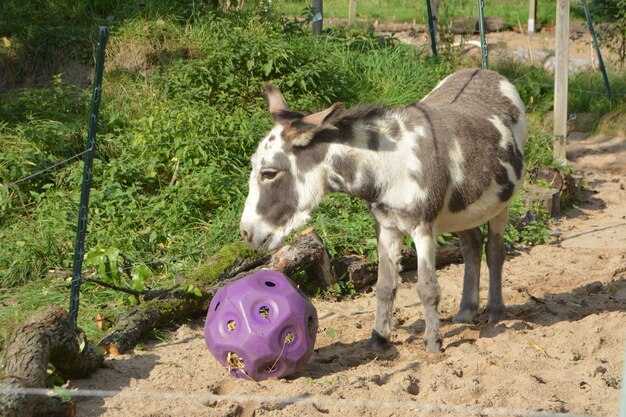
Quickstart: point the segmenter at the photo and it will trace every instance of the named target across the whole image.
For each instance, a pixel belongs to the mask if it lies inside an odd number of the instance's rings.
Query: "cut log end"
[[[48,364],[52,364],[58,373],[65,378],[78,378],[88,376],[102,365],[104,358],[89,345],[82,330],[77,327],[69,317],[68,312],[59,306],[45,308],[32,315],[27,322],[16,331],[5,352],[4,359],[4,376],[0,382],[0,416],[46,416],[69,415],[72,405],[47,396],[38,396],[25,393],[23,388],[45,388],[46,384]]]

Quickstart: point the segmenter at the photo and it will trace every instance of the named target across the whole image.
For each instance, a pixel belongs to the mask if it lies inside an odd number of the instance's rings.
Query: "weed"
[[[165,343],[170,343],[172,342],[172,338],[170,334],[167,330],[156,328],[152,328],[148,333],[148,339],[158,341]]]
[[[347,298],[352,298],[357,294],[356,290],[352,281],[338,281],[327,289],[327,291],[331,298],[335,299],[338,301]]]

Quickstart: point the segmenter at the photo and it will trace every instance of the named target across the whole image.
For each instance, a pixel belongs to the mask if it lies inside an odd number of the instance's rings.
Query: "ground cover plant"
[[[90,208],[85,269],[104,281],[131,288],[174,286],[177,274],[190,274],[224,245],[239,241],[238,222],[246,192],[249,158],[262,134],[272,126],[260,93],[266,82],[278,86],[295,109],[314,111],[340,100],[350,106],[360,102],[383,102],[394,105],[419,100],[459,64],[454,56],[432,60],[403,45],[368,32],[333,30],[319,38],[311,38],[309,25],[286,20],[266,5],[256,3],[241,11],[214,9],[211,3],[194,1],[154,2],[148,6],[112,0],[108,2],[56,2],[54,9],[46,2],[32,2],[37,18],[31,23],[14,2],[4,3],[0,22],[13,22],[6,33],[0,33],[10,46],[3,46],[0,62],[15,62],[15,76],[39,80],[0,94],[0,276],[0,350],[13,328],[33,311],[47,304],[69,305],[69,282],[82,169],[79,155],[84,146],[90,91],[62,83],[61,77],[40,78],[65,59],[93,60],[93,37],[99,23],[111,26]],[[311,221],[333,255],[357,252],[376,260],[373,221],[362,202],[335,194],[323,202]],[[531,112],[531,136],[526,150],[529,168],[551,164],[550,135],[541,129],[540,116],[552,107],[551,77],[541,70],[511,65],[496,68],[515,82]],[[134,302],[132,298],[94,284],[84,284],[79,322],[91,339],[103,334],[95,314],[113,315]],[[599,113],[623,109],[623,103],[581,93],[570,96],[573,107]],[[582,90],[601,86],[599,74],[575,76],[570,83]],[[538,243],[530,232],[511,237],[511,242]],[[58,168],[38,174],[42,170],[72,157]],[[624,76],[613,76],[616,85],[626,85]],[[70,43],[53,43],[71,33]],[[52,42],[38,45],[40,38],[48,36]]]

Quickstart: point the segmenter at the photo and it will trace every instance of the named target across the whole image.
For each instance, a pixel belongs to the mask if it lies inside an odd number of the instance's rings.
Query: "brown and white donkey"
[[[527,134],[524,106],[514,86],[495,72],[471,69],[451,74],[421,101],[403,106],[362,105],[346,111],[340,102],[325,110],[308,115],[290,110],[282,95],[275,87],[267,86],[263,94],[276,125],[261,142],[253,156],[248,195],[239,228],[243,238],[254,247],[277,248],[291,231],[305,223],[326,192],[343,192],[366,200],[377,223],[379,265],[376,291],[377,307],[374,327],[368,347],[376,351],[387,347],[391,333],[393,304],[399,279],[399,262],[404,235],[411,236],[417,249],[418,265],[417,291],[425,310],[425,343],[428,351],[440,352],[442,342],[438,312],[440,292],[435,269],[436,235],[443,232],[458,232],[465,266],[462,300],[455,322],[471,323],[479,308],[479,278],[483,239],[479,226],[489,221],[486,255],[489,269],[489,296],[487,306],[490,324],[503,319],[504,308],[501,285],[505,253],[503,235],[508,218],[508,204],[523,181],[523,152]]]

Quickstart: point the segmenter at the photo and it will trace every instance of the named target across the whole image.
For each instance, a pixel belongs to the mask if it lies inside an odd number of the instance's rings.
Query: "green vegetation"
[[[413,48],[355,29],[333,29],[323,37],[312,38],[306,23],[290,22],[256,1],[243,11],[215,10],[207,2],[187,0],[154,2],[100,1],[91,2],[61,1],[55,2],[33,1],[28,9],[15,0],[8,0],[0,7],[0,38],[8,39],[0,47],[0,73],[17,86],[27,79],[39,80],[0,94],[0,334],[0,350],[11,330],[33,311],[48,304],[69,305],[69,276],[72,260],[82,168],[79,157],[28,180],[16,182],[84,151],[90,91],[62,83],[62,76],[39,78],[59,69],[69,60],[92,64],[94,38],[98,24],[111,26],[90,208],[85,269],[108,283],[135,289],[166,288],[176,284],[176,274],[212,279],[224,267],[213,262],[220,247],[239,242],[238,223],[246,191],[250,155],[271,124],[260,92],[268,82],[280,87],[293,109],[312,112],[340,100],[349,106],[361,102],[405,103],[420,99],[459,64],[454,56],[432,60],[418,54]],[[361,201],[335,194],[323,202],[311,221],[333,255],[356,252],[377,259],[373,221]],[[543,131],[541,117],[552,107],[551,77],[541,70],[509,65],[496,69],[515,81],[530,111],[531,137],[526,150],[529,168],[552,163],[549,132]],[[137,301],[91,283],[83,284],[79,324],[92,339],[103,335],[94,316],[98,313],[109,317]],[[623,111],[623,103],[574,91],[570,99],[573,108],[592,112]],[[572,88],[602,90],[599,74],[575,76]],[[536,243],[541,231],[509,238],[511,242]],[[348,282],[330,291],[337,296],[353,294]],[[626,76],[613,76],[616,91],[626,85]],[[245,249],[236,243],[228,256]]]
[[[403,0],[357,0],[357,19],[367,19],[372,21],[378,19],[383,22],[408,22],[427,23],[426,1],[422,0],[407,1]],[[485,2],[485,16],[499,16],[505,19],[512,26],[518,26],[518,18],[523,24],[528,18],[528,0],[493,0]],[[450,20],[456,17],[478,17],[477,1],[448,0],[440,2],[440,17]],[[303,11],[311,7],[311,2],[307,0],[274,0],[275,5],[278,10],[290,16],[300,16]],[[324,18],[346,19],[348,15],[348,0],[324,0]],[[539,2],[537,13],[538,22],[545,25],[555,24],[555,0]]]

